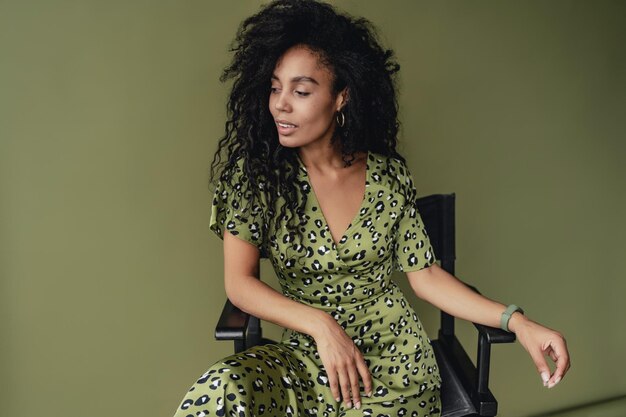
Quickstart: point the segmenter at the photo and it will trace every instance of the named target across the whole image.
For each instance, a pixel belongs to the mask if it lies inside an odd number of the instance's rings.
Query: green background
[[[232,344],[213,340],[213,331],[225,299],[221,241],[208,230],[208,165],[224,129],[227,86],[218,81],[221,69],[229,62],[228,47],[241,20],[259,9],[260,1],[9,1],[0,1],[0,269],[1,365],[0,416],[171,416],[190,385],[214,362],[232,352]],[[420,193],[457,192],[458,277],[479,287],[487,297],[523,306],[529,317],[565,334],[572,357],[572,369],[553,390],[544,388],[529,356],[519,343],[494,347],[490,387],[500,402],[500,416],[528,416],[626,393],[625,274],[625,109],[626,73],[624,51],[626,3],[603,1],[345,1],[334,2],[340,9],[368,18],[380,29],[382,41],[396,51],[400,65],[400,151],[407,157]],[[411,297],[431,336],[436,338],[437,312],[433,307]],[[476,332],[467,322],[458,322],[459,336],[474,357]],[[269,262],[263,261],[262,278],[278,288]],[[280,338],[280,328],[264,322],[268,337]],[[393,276],[410,293],[404,275]]]

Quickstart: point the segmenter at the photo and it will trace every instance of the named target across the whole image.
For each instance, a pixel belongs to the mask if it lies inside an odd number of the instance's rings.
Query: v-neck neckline
[[[310,188],[310,193],[315,203],[319,210],[319,216],[324,225],[325,229],[330,234],[330,239],[335,249],[340,245],[347,240],[348,235],[354,224],[358,222],[362,210],[364,205],[367,200],[368,190],[370,183],[370,168],[369,161],[370,153],[368,149],[366,159],[365,185],[363,197],[357,210],[351,221],[337,242],[334,239],[327,220],[324,214],[316,194],[309,177],[307,169],[297,153],[296,155],[300,166],[304,172],[304,175]]]

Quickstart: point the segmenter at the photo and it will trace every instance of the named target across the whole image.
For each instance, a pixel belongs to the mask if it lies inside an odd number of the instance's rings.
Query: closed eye
[[[295,93],[300,96],[303,97],[305,97],[311,94],[312,93],[299,91],[296,90]],[[280,88],[272,87],[271,86],[270,91],[272,94],[276,93],[279,89]]]

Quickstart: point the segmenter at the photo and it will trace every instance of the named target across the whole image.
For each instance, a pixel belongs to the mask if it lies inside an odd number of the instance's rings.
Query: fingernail
[[[372,397],[373,393],[371,390],[367,395],[368,397]]]
[[[361,405],[360,401],[359,403],[358,401],[355,405],[356,410],[357,409],[360,409]]]
[[[562,378],[558,377],[550,384],[549,388],[551,388],[558,384],[559,380]]]
[[[340,402],[340,397],[337,397],[336,400],[338,402]]]
[[[348,407],[346,408],[351,408],[352,406],[352,405],[351,401],[348,401],[346,405]]]
[[[555,386],[561,379],[560,375],[559,377],[556,378],[553,382],[549,383],[548,388],[551,388]]]
[[[548,382],[550,376],[548,372],[546,371],[545,371],[541,373],[541,375],[543,382],[544,386],[546,386]]]

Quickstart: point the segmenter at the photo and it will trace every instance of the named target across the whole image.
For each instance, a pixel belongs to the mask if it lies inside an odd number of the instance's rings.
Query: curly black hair
[[[287,220],[288,230],[298,232],[298,226],[292,222],[303,217],[306,200],[298,197],[297,166],[297,148],[283,147],[279,141],[276,126],[268,105],[272,74],[277,61],[286,50],[296,45],[305,45],[333,75],[333,96],[348,86],[349,100],[342,110],[345,116],[343,128],[336,125],[333,141],[339,140],[343,161],[350,166],[356,152],[369,151],[405,160],[395,149],[399,124],[397,117],[398,108],[394,75],[401,67],[394,60],[394,52],[381,46],[374,26],[366,18],[356,18],[339,12],[329,4],[314,0],[277,0],[262,6],[261,10],[242,22],[230,47],[235,56],[220,77],[220,81],[234,80],[227,104],[228,119],[225,125],[225,136],[221,138],[211,166],[210,183],[214,182],[216,169],[220,172],[220,181],[230,181],[232,171],[238,160],[244,159],[243,169],[246,180],[242,195],[248,194],[250,204],[259,201],[263,192],[268,206],[264,224],[267,234],[276,218]],[[274,210],[280,196],[284,201],[277,217]],[[225,153],[225,162],[221,164],[221,153]]]

